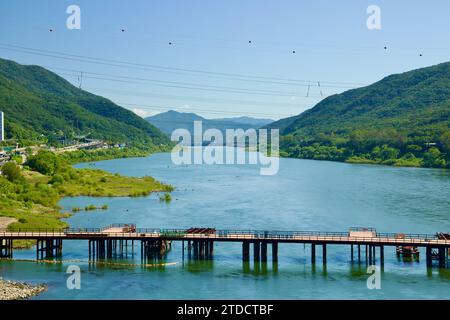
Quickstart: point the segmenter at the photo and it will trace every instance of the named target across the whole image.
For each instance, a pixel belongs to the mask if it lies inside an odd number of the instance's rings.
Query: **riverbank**
[[[17,219],[13,218],[5,217],[0,217],[0,229],[7,229],[10,224],[17,222]]]
[[[21,300],[30,298],[39,295],[47,290],[47,285],[32,285],[25,283],[11,281],[0,279],[0,300]]]
[[[75,169],[59,156],[50,152],[41,152],[31,158],[24,168],[17,167],[13,168],[14,173],[6,176],[0,176],[0,217],[16,220],[8,220],[8,230],[50,229],[61,229],[69,226],[61,218],[68,218],[72,213],[62,213],[58,203],[64,197],[88,196],[93,197],[138,197],[160,192],[171,192],[173,187],[158,181],[151,177],[129,177],[100,170],[88,169]],[[30,247],[32,243],[15,243],[15,247]]]

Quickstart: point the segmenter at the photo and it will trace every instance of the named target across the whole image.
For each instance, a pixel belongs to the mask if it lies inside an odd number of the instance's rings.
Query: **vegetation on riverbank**
[[[281,143],[282,147],[281,156],[317,160],[327,160],[351,163],[378,164],[407,167],[450,168],[450,131],[444,132],[436,142],[429,144],[422,142],[414,142],[412,138],[402,137],[402,134],[393,129],[389,130],[382,130],[375,132],[360,131],[354,132],[346,139],[335,137],[315,137],[299,141],[292,136],[283,137]]]
[[[114,148],[110,149],[90,150],[81,150],[70,152],[61,153],[59,156],[65,161],[70,164],[73,164],[87,162],[100,161],[116,159],[125,158],[144,157],[148,156],[153,153],[160,152],[165,152],[171,150],[171,145],[170,144],[157,147],[137,148]]]
[[[319,160],[328,160],[355,163],[370,163],[399,166],[409,166],[437,168],[450,168],[450,62],[438,65],[389,76],[369,86],[350,90],[343,93],[327,97],[315,106],[299,115],[272,123],[267,127],[280,129],[280,155],[289,157]]]
[[[30,157],[23,168],[11,162],[4,166],[0,178],[0,216],[17,218],[17,222],[8,225],[10,230],[21,230],[41,228],[56,229],[68,227],[61,219],[69,216],[69,213],[61,213],[58,204],[59,200],[64,197],[82,196],[103,197],[130,196],[146,196],[153,192],[169,192],[173,190],[172,186],[164,184],[148,176],[139,178],[123,176],[99,170],[87,169],[75,169],[71,167],[65,157],[46,151],[41,151],[36,155]]]

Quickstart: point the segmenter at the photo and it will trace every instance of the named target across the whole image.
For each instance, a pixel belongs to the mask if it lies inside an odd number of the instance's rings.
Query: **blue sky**
[[[200,114],[209,118],[238,116],[243,115],[276,119],[301,113],[328,95],[375,82],[385,76],[450,60],[450,2],[446,0],[424,1],[388,0],[309,1],[293,0],[226,0],[102,1],[1,0],[0,5],[0,57],[14,60],[20,63],[42,65],[60,74],[75,85],[79,86],[79,74],[84,71],[82,88],[107,98],[142,115],[148,115],[173,109]],[[71,3],[81,7],[81,30],[67,30],[66,25],[66,9]],[[60,53],[104,59],[90,64],[84,59],[61,59],[52,54],[21,49],[17,51],[6,50],[5,44]],[[367,7],[373,3],[381,8],[382,30],[367,30]],[[105,59],[140,64],[135,66],[120,64],[104,63]]]

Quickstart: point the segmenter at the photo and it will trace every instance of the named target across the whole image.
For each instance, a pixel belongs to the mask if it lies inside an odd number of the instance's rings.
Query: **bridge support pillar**
[[[194,240],[192,243],[193,249],[193,253],[194,259],[198,259],[199,251],[199,244],[197,240]]]
[[[381,266],[384,266],[384,247],[382,244],[380,247],[380,262]]]
[[[372,265],[372,257],[373,253],[372,246],[368,246],[368,247],[366,245],[366,249],[368,248],[368,261],[369,265]]]
[[[214,255],[214,241],[209,241],[209,249],[208,251],[209,259],[213,259]]]
[[[248,262],[250,259],[250,243],[248,241],[244,241],[242,244],[242,257],[244,262]]]
[[[255,262],[259,262],[260,260],[260,242],[257,241],[253,243],[254,255],[254,260]]]
[[[327,245],[325,244],[323,244],[323,251],[322,258],[324,266],[326,263],[327,265]]]
[[[272,260],[274,263],[278,262],[278,242],[273,242],[272,245]]]
[[[199,249],[199,257],[200,259],[204,259],[205,255],[205,250],[206,242],[204,241],[198,241]]]
[[[444,247],[439,247],[438,250],[438,254],[439,268],[446,268],[446,248]]]
[[[36,247],[36,258],[37,260],[47,258],[60,257],[62,254],[62,239],[45,239],[43,240],[37,240]]]
[[[0,239],[0,257],[3,258],[12,258],[13,252],[13,240],[11,239]]]
[[[432,266],[432,248],[428,246],[426,248],[426,263],[427,267],[431,268]]]
[[[141,255],[143,262],[147,261],[151,259],[153,260],[162,259],[165,254],[168,250],[170,250],[171,245],[169,241],[157,240],[141,240]]]
[[[188,257],[190,260],[192,253],[192,243],[189,239],[188,241]]]
[[[265,242],[261,242],[261,261],[263,262],[267,262],[267,242],[263,241]]]
[[[360,264],[361,260],[361,247],[362,246],[358,245],[358,261]]]
[[[314,264],[315,264],[316,260],[316,246],[315,244],[311,244],[311,263]]]
[[[365,245],[365,255],[366,265],[368,262],[368,253],[369,255],[368,250],[368,245]]]
[[[354,260],[354,251],[353,244],[351,244],[351,262],[355,261]]]

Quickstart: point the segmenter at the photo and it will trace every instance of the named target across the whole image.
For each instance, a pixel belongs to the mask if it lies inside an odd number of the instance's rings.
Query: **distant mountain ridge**
[[[169,135],[175,130],[180,128],[187,129],[193,136],[194,126],[194,121],[202,121],[203,131],[210,129],[217,129],[221,131],[225,134],[225,129],[241,129],[246,130],[252,128],[257,129],[274,121],[273,120],[267,119],[260,119],[248,117],[209,119],[204,118],[194,113],[183,113],[172,110],[167,112],[161,113],[147,118],[145,119],[162,131]]]
[[[169,143],[168,138],[159,130],[129,110],[121,107],[106,99],[77,88],[61,77],[39,66],[24,66],[9,60],[0,59],[0,110],[5,113],[5,125],[7,138],[13,138],[21,140],[41,140],[43,136],[51,143],[60,137],[89,134],[90,138],[102,139],[114,143],[119,142],[134,145],[156,145]]]

